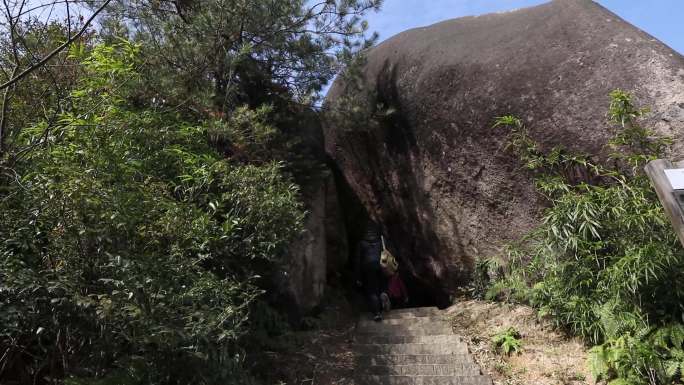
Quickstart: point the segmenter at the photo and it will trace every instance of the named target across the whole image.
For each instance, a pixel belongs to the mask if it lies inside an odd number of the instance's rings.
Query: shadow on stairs
[[[482,375],[479,367],[469,353],[467,345],[459,336],[454,334],[442,312],[435,307],[397,309],[386,313],[382,322],[376,322],[370,319],[361,319],[358,323],[352,347],[356,357],[354,376],[354,385],[491,385],[492,381],[488,376]]]

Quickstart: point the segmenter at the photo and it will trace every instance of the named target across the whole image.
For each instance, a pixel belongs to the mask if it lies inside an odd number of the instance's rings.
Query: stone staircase
[[[369,319],[359,321],[353,347],[357,358],[355,368],[354,383],[358,385],[492,385],[490,377],[481,374],[479,366],[475,363],[468,351],[467,345],[459,336],[455,335],[440,311],[436,308],[412,308],[392,311],[385,314],[383,322],[375,322]]]

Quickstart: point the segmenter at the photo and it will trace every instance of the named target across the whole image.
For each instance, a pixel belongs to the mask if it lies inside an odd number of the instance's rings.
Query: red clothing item
[[[392,300],[401,302],[405,301],[408,296],[407,290],[403,282],[398,274],[395,274],[389,278],[388,285],[388,292],[389,296]]]

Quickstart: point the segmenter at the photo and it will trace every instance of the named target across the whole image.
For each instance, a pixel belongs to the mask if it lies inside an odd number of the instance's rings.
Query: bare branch
[[[6,88],[3,95],[2,100],[2,104],[0,108],[0,156],[3,152],[4,146],[4,142],[6,131],[6,125],[7,117],[9,106],[9,100],[11,88]],[[18,69],[18,63],[13,68],[11,75],[11,78],[15,76]]]
[[[12,16],[12,12],[8,3],[7,0],[3,0],[3,2],[7,16],[10,30],[10,38],[12,46],[12,51],[15,62],[14,63],[12,72],[9,76],[9,79],[15,77],[19,67],[19,59],[16,34],[16,26],[19,21],[19,15],[16,19]],[[0,155],[3,153],[6,134],[7,118],[9,107],[10,92],[13,89],[6,88],[2,98],[2,104],[0,107]],[[22,0],[18,12],[21,13],[27,0]]]
[[[61,45],[51,52],[39,62],[27,68],[15,77],[0,85],[0,90],[5,89],[23,78],[38,68],[42,66],[55,56],[58,54],[83,35],[89,26],[98,14],[105,9],[107,5],[112,1],[110,0],[106,0],[90,17],[84,24],[77,34],[74,35]]]
[[[49,7],[53,7],[58,4],[64,4],[68,6],[69,3],[77,1],[75,0],[56,0],[49,3],[44,3],[22,11],[17,14],[17,18],[25,15],[30,14],[38,10]],[[90,1],[80,0],[81,3],[88,5],[92,5],[95,1]]]
[[[70,14],[70,4],[67,0],[66,4],[67,24],[67,39],[70,39],[72,36],[71,15]]]

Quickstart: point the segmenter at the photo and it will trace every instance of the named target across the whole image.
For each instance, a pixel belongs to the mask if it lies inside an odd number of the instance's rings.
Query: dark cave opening
[[[407,160],[416,147],[416,139],[403,113],[397,85],[398,68],[385,62],[376,82],[378,87],[372,97],[379,110],[367,130],[355,131],[352,137],[345,137],[348,146],[355,146],[359,151],[350,154],[354,159],[348,172],[357,173],[356,181],[367,185],[360,187],[373,197],[371,202],[363,202],[351,186],[340,166],[332,158],[328,158],[328,166],[332,170],[337,188],[339,203],[344,214],[344,224],[346,228],[348,252],[346,271],[349,282],[354,282],[354,254],[363,236],[369,217],[377,218],[386,240],[387,247],[399,262],[399,274],[407,289],[410,300],[406,307],[419,307],[434,306],[444,308],[452,304],[448,282],[440,282],[454,277],[450,275],[437,277],[435,265],[436,253],[441,242],[429,225],[425,226],[424,219],[417,214],[427,211],[424,197],[414,192],[419,191],[419,178],[412,166]],[[393,183],[387,169],[397,170],[402,175],[401,183]]]
[[[346,228],[348,249],[349,253],[344,271],[340,275],[347,292],[355,298],[354,302],[365,312],[368,307],[362,298],[362,290],[355,286],[354,253],[358,253],[358,246],[363,236],[366,224],[370,216],[369,212],[347,182],[343,174],[336,164],[330,161],[329,166],[333,173],[337,187],[338,198],[343,214],[344,224]],[[407,259],[411,251],[401,249],[400,242],[393,242],[390,237],[385,240],[389,251],[396,257],[399,263],[399,269],[398,273],[405,285],[408,293],[409,301],[404,307],[428,307],[435,306],[441,308],[448,307],[451,303],[449,294],[441,283],[435,281],[429,277],[422,277],[414,271],[428,271],[428,268],[419,265],[430,261],[426,259],[414,259],[408,263]],[[388,237],[388,230],[380,223],[384,237]],[[409,234],[398,234],[402,236],[409,236]],[[413,266],[413,271],[408,266]]]

